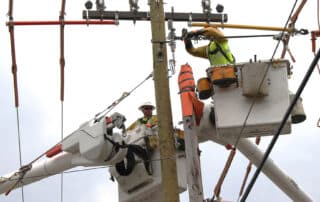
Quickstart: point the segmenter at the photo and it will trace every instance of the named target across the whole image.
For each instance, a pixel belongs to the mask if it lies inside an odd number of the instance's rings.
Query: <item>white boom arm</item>
[[[24,185],[26,185],[42,179],[59,173],[77,166],[90,166],[113,165],[122,161],[127,153],[127,149],[124,144],[129,144],[123,136],[119,133],[113,133],[112,129],[116,127],[123,128],[125,119],[120,113],[115,113],[110,117],[103,117],[98,120],[93,120],[81,125],[76,131],[64,139],[61,144],[58,144],[46,153],[47,158],[41,161],[37,161],[33,163],[23,167],[16,171],[0,177],[0,193],[7,193],[14,189]]]
[[[296,182],[288,176],[275,164],[271,158],[268,158],[265,163],[264,167],[262,168],[262,172],[277,186],[289,197],[294,201],[307,202],[314,201],[302,190],[301,190]],[[209,119],[211,108],[208,104],[204,110],[203,117],[200,124],[199,132],[200,136],[200,140],[204,141],[211,140],[221,145],[234,144],[237,138],[230,136],[217,136],[215,125],[211,124]],[[237,148],[245,157],[255,165],[258,166],[263,159],[264,153],[252,142],[246,138],[240,138]]]
[[[55,147],[46,154],[51,157],[24,167],[17,171],[0,177],[0,194],[4,193],[21,186],[26,185],[77,166],[89,166],[112,165],[122,162],[128,153],[128,149],[124,145],[134,144],[142,146],[144,143],[143,138],[145,134],[145,129],[137,129],[134,135],[129,135],[127,139],[119,133],[115,133],[111,130],[115,127],[121,128],[125,119],[122,115],[117,113],[109,118],[104,117],[97,121],[91,121],[84,124],[77,130],[62,141],[62,144]],[[119,197],[120,201],[132,202],[143,196],[148,198],[151,193],[154,195],[159,192],[161,183],[159,171],[160,165],[153,165],[154,172],[149,176],[144,167],[140,164],[131,174],[122,176],[111,170],[112,175],[116,175],[117,181],[122,190],[127,190],[119,193]],[[275,184],[294,201],[309,202],[313,200],[289,177],[269,158],[261,171]],[[230,144],[234,144],[235,138],[231,136],[221,136],[217,135],[216,126],[210,122],[211,105],[206,105],[204,109],[199,128],[199,138],[200,142],[211,140],[222,145]],[[253,164],[258,165],[263,157],[263,152],[259,150],[257,146],[245,138],[241,138],[238,144],[237,149],[247,157]],[[183,179],[189,173],[185,173],[185,167],[182,160],[178,167],[180,174],[184,174],[178,178]],[[181,191],[184,191],[184,181],[182,179],[181,183]],[[129,192],[137,187],[141,187],[135,192]]]

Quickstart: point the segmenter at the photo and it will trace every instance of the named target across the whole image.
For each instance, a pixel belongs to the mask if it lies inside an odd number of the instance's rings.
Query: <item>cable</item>
[[[73,170],[63,172],[61,173],[67,174],[79,172],[89,171],[94,170],[108,168],[115,167],[115,165],[109,165],[105,166],[101,166],[90,168],[81,169]],[[172,157],[162,158],[158,158],[142,161],[144,160],[136,160],[136,163],[152,162],[160,161],[165,160],[172,160],[176,159],[176,156],[170,156]],[[27,177],[23,177],[23,179],[32,179],[42,177],[49,176],[47,175],[35,175],[37,176]],[[7,178],[8,181],[15,181],[15,179],[11,179],[11,177]]]
[[[65,8],[66,0],[62,0],[61,3],[61,9],[59,18],[60,24],[60,73],[61,77],[60,84],[60,89],[61,111],[61,143],[63,140],[63,119],[64,113],[63,109],[64,93],[64,72],[65,66],[64,47],[64,22]],[[61,187],[60,185],[61,193],[61,202],[63,202],[63,171],[61,174]]]
[[[257,95],[254,96],[256,97],[254,97],[251,105],[249,109],[249,111],[245,119],[244,123],[242,127],[239,135],[236,140],[235,145],[236,148],[238,144],[243,132],[247,122],[249,116],[252,110],[257,98]],[[288,25],[295,8],[297,3],[297,0],[296,0],[291,10],[288,18],[286,22],[284,27],[287,27]],[[263,78],[260,83],[258,89],[258,93],[266,76],[268,71],[269,71],[271,63],[267,66],[267,68],[263,76]],[[276,46],[271,58],[274,58],[274,56],[279,46],[280,42],[280,40],[279,40]],[[281,32],[281,37],[284,36],[284,31]],[[282,55],[284,55],[283,52]],[[249,183],[248,187],[250,185]],[[251,186],[253,186],[252,184]],[[242,202],[242,199],[241,200]]]
[[[102,117],[109,113],[112,109],[113,109],[123,100],[127,97],[135,90],[139,87],[146,81],[153,76],[153,72],[151,73],[142,81],[137,85],[130,91],[128,92],[124,92],[120,98],[115,101],[105,109],[97,114],[95,116],[94,120],[99,120],[99,117]]]
[[[16,109],[17,125],[18,140],[19,152],[19,159],[20,167],[22,167],[22,159],[21,144],[21,139],[20,128],[20,124],[19,111],[17,107]],[[24,202],[24,191],[23,186],[21,187],[22,201]]]
[[[242,196],[247,180],[251,171],[251,170],[253,163],[250,161],[247,167],[245,175],[240,189],[239,194],[237,201],[239,201],[241,196]],[[258,136],[255,141],[256,145],[259,145],[261,138],[262,137]]]
[[[63,101],[61,101],[61,142],[63,141],[64,135],[63,131],[64,125],[64,112],[63,105]],[[62,179],[64,179],[63,172],[62,172],[60,177],[61,179],[61,184],[60,188],[61,190],[61,202],[63,202],[63,184],[64,180]]]
[[[234,146],[236,149],[238,145],[241,137],[242,137],[244,129],[245,129],[248,119],[252,111],[253,107],[254,106],[257,99],[257,95],[255,95],[253,99],[247,114],[245,118],[244,122],[241,128],[239,135],[238,135],[234,145]],[[271,64],[272,63],[269,63],[264,74],[262,79],[258,87],[258,93],[261,88],[263,83],[263,82],[265,79],[270,68]],[[284,27],[286,28],[289,22],[295,7],[297,3],[297,0],[296,0],[288,18]],[[280,39],[277,44],[271,57],[271,61],[273,59],[278,48],[280,43]],[[284,31],[282,31],[281,34],[281,36],[284,36]],[[279,134],[281,132],[280,130]]]
[[[320,4],[319,0],[317,0],[317,16],[318,28],[320,31],[320,21],[319,10],[320,8],[319,4]]]
[[[253,98],[252,102],[249,109],[244,121],[243,125],[242,126],[239,134],[235,142],[234,147],[237,148],[237,146],[245,128],[249,117],[252,111],[253,107],[254,106],[258,96],[256,94]],[[258,92],[259,92],[262,86],[263,82],[264,81],[271,66],[271,63],[269,63],[264,74],[260,83],[258,87]],[[288,18],[284,27],[285,28],[287,27],[291,16],[297,3],[297,0],[296,1],[290,13],[289,18]],[[277,43],[273,53],[271,57],[271,61],[273,59],[280,44],[280,39]],[[285,32],[286,31],[282,31],[280,35],[281,37],[284,36]]]
[[[258,96],[256,95],[255,95],[251,104],[248,112],[245,118],[244,122],[242,126],[239,134],[235,142],[234,147],[238,147],[237,146],[245,128],[250,114],[251,114],[253,107],[256,101]],[[260,83],[258,87],[258,92],[259,92],[262,86],[263,82],[264,81],[271,66],[271,63],[269,63],[264,74]],[[297,0],[296,1],[290,13],[289,18],[288,18],[284,27],[287,27],[288,23],[289,23],[290,17],[292,14],[297,3]],[[279,40],[277,44],[271,57],[271,61],[273,59],[278,48],[280,43],[280,41]],[[284,36],[284,31],[282,31],[281,34],[281,36]]]
[[[19,108],[18,110],[19,104],[18,88],[17,73],[16,55],[15,46],[14,30],[13,19],[13,0],[9,0],[9,8],[8,12],[9,20],[9,29],[11,48],[12,70],[14,86],[14,90],[15,104],[16,109],[17,127],[18,142],[19,152],[19,159],[20,167],[22,167],[22,160],[21,141],[20,127]],[[21,192],[22,202],[24,202],[24,190],[22,185],[21,190]],[[6,195],[9,194],[12,189],[11,187],[7,192]],[[16,186],[15,184],[13,188]]]
[[[253,186],[258,176],[262,169],[262,168],[275,144],[289,116],[301,94],[317,64],[320,57],[320,49],[319,49],[308,70],[296,93],[284,116],[277,132],[273,137],[273,138],[266,151],[261,163],[260,164],[255,173],[245,192],[243,198],[242,196],[241,202],[245,201]]]

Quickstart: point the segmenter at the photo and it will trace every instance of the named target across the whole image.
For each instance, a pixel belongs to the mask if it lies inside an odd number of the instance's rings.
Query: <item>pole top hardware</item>
[[[132,12],[130,11],[106,11],[84,10],[82,14],[84,20],[85,19],[105,19],[114,20],[115,12],[118,12],[119,16],[119,20],[132,20],[134,19],[138,21],[150,21],[150,16],[149,12],[143,11]],[[210,22],[222,22],[226,23],[228,19],[227,14],[213,14],[211,13],[207,15],[202,13],[187,13],[175,12],[172,18],[172,12],[165,12],[165,16],[164,16],[166,21],[170,19],[177,22],[188,22],[192,21],[197,22],[207,22],[209,18]]]

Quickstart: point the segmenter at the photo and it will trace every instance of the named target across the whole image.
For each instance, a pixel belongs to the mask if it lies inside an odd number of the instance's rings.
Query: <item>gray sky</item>
[[[90,26],[65,26],[65,56],[66,62],[65,77],[64,126],[63,130],[65,136],[77,129],[79,125],[88,120],[108,106],[125,92],[130,90],[147,77],[152,70],[152,56],[150,22],[139,22],[135,23],[120,21],[120,25]],[[60,90],[59,71],[59,26],[30,26],[15,28],[20,104],[19,110],[22,156],[23,164],[27,164],[60,140],[61,136],[61,105],[59,97]],[[319,165],[315,157],[319,154],[320,128],[315,127],[320,116],[318,88],[320,81],[319,73],[315,71],[302,96],[307,117],[306,121],[292,127],[292,134],[280,137],[270,157],[282,169],[307,193],[316,201],[320,201],[320,194],[317,186],[320,182]],[[0,8],[1,18],[0,44],[2,48],[0,54],[0,127],[2,143],[0,149],[0,176],[19,168],[19,159],[17,137],[16,111],[14,103],[9,34],[5,26],[8,2],[3,0]],[[283,27],[287,19],[294,2],[288,0],[278,1],[274,0],[256,1],[244,0],[236,1],[226,0],[218,2],[212,1],[213,9],[217,3],[223,4],[229,19],[228,23]],[[117,184],[110,181],[108,171],[104,169],[65,174],[63,194],[65,202],[78,201],[89,201],[96,202],[117,201]],[[201,161],[205,197],[210,197],[228,156],[228,151],[213,142],[200,144],[202,152]],[[15,20],[58,20],[61,1],[37,0],[14,0],[13,16]],[[252,38],[250,39],[229,39],[230,47],[238,62],[245,62],[257,55],[258,60],[270,59],[277,42],[270,38]],[[310,35],[292,37],[289,46],[297,61],[293,64],[293,75],[289,81],[290,91],[296,91],[313,58],[311,48]],[[60,200],[60,175],[57,175],[25,187],[25,202],[55,202]],[[114,109],[126,116],[128,125],[141,115],[136,106],[147,100],[155,103],[153,82],[151,78]],[[238,152],[222,187],[221,195],[224,199],[236,201],[248,161]],[[291,200],[261,173],[247,201],[289,201]],[[195,79],[205,76],[205,70],[209,65],[208,61],[190,56],[185,52],[183,42],[177,41],[176,57],[177,63],[176,70],[179,71],[180,65],[188,62],[193,68]],[[317,30],[316,1],[309,1],[299,16],[296,27],[310,30]],[[183,2],[168,0],[164,10],[169,11],[173,5],[176,12],[202,12],[201,1],[184,0]],[[174,126],[181,120],[180,98],[177,93],[177,73],[170,78],[170,89]],[[85,1],[66,0],[66,20],[80,20]],[[224,29],[225,35],[267,34],[275,32]],[[127,1],[114,1],[106,1],[108,10],[129,10]],[[0,196],[0,202],[14,202],[21,201],[21,192],[17,189],[8,196]],[[179,36],[182,28],[187,27],[187,23],[174,23]],[[148,10],[147,1],[139,1],[140,11]],[[261,148],[265,149],[271,138],[262,138]],[[182,202],[188,201],[188,196],[186,192],[180,196]],[[275,56],[280,57],[282,45]],[[172,55],[168,50],[168,60]]]

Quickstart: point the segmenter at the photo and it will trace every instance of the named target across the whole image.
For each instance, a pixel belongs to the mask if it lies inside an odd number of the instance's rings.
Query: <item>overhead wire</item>
[[[241,198],[241,202],[245,201],[253,186],[258,176],[261,171],[263,166],[272,150],[286,122],[290,115],[290,114],[294,107],[309,79],[312,73],[315,68],[318,61],[319,61],[320,55],[320,49],[319,49],[306,74],[295,95],[286,112],[278,129],[276,134],[274,135],[272,140],[267,149],[264,156],[255,173],[251,181],[246,190],[242,199]]]
[[[317,12],[316,10],[317,14],[317,20],[318,28],[318,32],[320,32],[320,15],[319,12],[320,14],[319,8],[320,10],[320,6],[319,3],[320,5],[320,0],[317,0]],[[320,73],[320,67],[318,63],[317,66],[319,75]],[[319,127],[320,120],[319,118],[318,124],[319,128],[320,126]],[[315,56],[315,51],[314,54]]]
[[[308,0],[302,0],[302,1],[294,14],[290,16],[290,17],[287,22],[286,27],[294,27],[294,25],[302,9],[307,1]],[[281,58],[284,58],[287,51],[292,57],[292,55],[288,47],[289,42],[290,38],[290,35],[285,35],[283,41],[283,49],[281,54]],[[297,2],[296,0],[295,4],[295,6]],[[289,25],[289,21],[291,21],[291,22]],[[291,15],[293,13],[292,11]],[[294,62],[294,59],[293,60]]]
[[[17,128],[18,145],[19,155],[19,163],[21,168],[22,166],[22,158],[21,139],[20,125],[19,108],[19,101],[18,88],[17,69],[16,56],[14,31],[13,18],[13,0],[9,0],[9,7],[8,14],[7,14],[9,18],[9,28],[10,40],[11,50],[12,68],[13,80],[14,90],[15,106],[16,110]],[[22,201],[24,202],[24,190],[22,185],[21,189],[21,193]],[[5,194],[8,195],[11,190]]]
[[[246,116],[243,124],[240,131],[239,135],[238,135],[234,144],[235,148],[238,145],[241,138],[246,125],[249,117],[251,113],[257,99],[257,95],[255,95],[249,108],[248,112]],[[288,25],[291,19],[292,20],[296,20],[298,16],[295,13],[294,17],[291,17],[294,11],[298,0],[296,0],[294,4],[292,10],[291,8],[290,14],[285,24],[285,25],[280,34],[281,35],[280,37],[281,39],[284,35],[285,37],[285,31],[284,31]],[[263,75],[258,87],[258,92],[259,92],[266,77],[268,73],[271,66],[271,62],[267,67]],[[271,61],[272,61],[280,44],[280,39],[276,45],[271,57]],[[301,5],[300,5],[297,12],[296,13],[300,12],[302,8]],[[284,52],[282,52],[281,57],[282,58],[284,58]],[[288,42],[289,38],[285,38],[286,42],[284,43]],[[303,6],[305,3],[306,2],[302,2]],[[285,49],[285,48],[284,46],[284,50],[287,51],[289,50]],[[302,0],[304,1],[306,0]]]
[[[128,96],[139,87],[146,81],[150,78],[152,77],[153,73],[150,73],[144,80],[137,85],[130,91],[128,93],[124,93],[125,95],[124,97],[124,95],[120,98],[114,102],[104,110],[96,115],[94,119],[95,121],[99,115],[100,117],[103,112],[105,116],[108,113],[117,105],[126,97]],[[51,148],[47,150],[41,154],[32,161],[30,162],[26,165],[23,167],[31,167],[33,163],[34,163],[40,159],[44,156],[53,148],[57,146],[70,137],[72,136],[68,136],[66,137],[62,137],[62,140],[57,143]],[[24,176],[28,170],[23,170],[22,172],[21,170],[22,176],[22,177],[18,179],[18,181],[7,191],[8,193],[16,187],[21,181],[21,180],[25,179]],[[62,104],[61,110],[63,111],[63,106]],[[62,118],[62,122],[61,123],[63,124],[63,115]],[[106,110],[110,110],[106,112],[105,112]],[[22,168],[22,165],[19,166]],[[63,130],[61,133],[63,134]],[[15,174],[11,175],[14,176]]]
[[[60,98],[62,102],[61,105],[61,138],[63,141],[63,109],[64,91],[64,72],[62,71],[64,68],[65,63],[64,58],[61,57],[60,61],[61,67],[61,93]],[[18,110],[17,108],[17,116],[18,130],[19,138],[20,136],[19,123],[19,119]],[[106,108],[110,110],[107,113],[113,109],[119,102],[118,101],[115,105],[111,105],[110,108]],[[20,167],[22,163],[21,156],[21,150],[20,152]],[[71,171],[67,172],[63,172],[66,173],[77,172],[75,171]],[[21,148],[20,142],[20,137],[19,139],[19,148]],[[123,98],[120,100],[121,102],[124,97],[121,97]],[[16,103],[18,103],[18,99],[15,100],[17,100]],[[62,30],[63,30],[63,25],[62,27],[61,25]],[[136,89],[134,88],[131,92]],[[61,53],[62,51],[64,49],[61,49]],[[93,169],[89,169],[87,170],[91,170]],[[83,171],[85,170],[81,170],[79,171]],[[127,94],[125,97],[128,96]],[[13,0],[9,1],[12,2],[12,1]],[[60,40],[63,41],[63,39]],[[60,43],[63,44],[63,42]],[[98,169],[100,168],[95,168]],[[62,25],[62,23],[60,24]],[[18,97],[17,95],[16,97]],[[64,3],[64,0],[63,1]],[[62,199],[61,200],[62,202]]]
[[[316,13],[317,11],[317,16],[318,30],[320,33],[320,15],[319,12],[320,14],[319,8],[320,10],[320,6],[319,3],[320,5],[320,0],[317,0],[317,9]],[[317,122],[317,127],[319,127],[320,129],[320,117]],[[317,66],[319,75],[320,73],[320,67],[318,63]]]
[[[78,169],[66,171],[65,171],[61,173],[67,174],[81,172],[95,170],[108,168],[115,167],[115,165],[107,165],[105,166],[99,166],[90,168]],[[146,160],[137,160],[136,163],[153,162],[161,161],[166,160],[172,160],[176,159],[176,158],[175,154],[174,156],[163,158],[157,158]],[[45,177],[49,175],[34,175],[30,177],[23,177],[23,179],[31,179]],[[11,181],[15,181],[15,179],[12,179],[10,176],[9,178],[5,178],[6,180]],[[18,182],[14,184],[16,184],[16,185],[20,182]]]
[[[247,123],[247,121],[255,103],[257,98],[257,95],[255,95],[251,104],[248,112],[245,118],[244,123],[236,140],[234,146],[237,147],[237,145],[238,145],[243,132]],[[297,0],[296,0],[291,10],[288,18],[286,22],[284,27],[286,28],[288,25],[297,3]],[[265,79],[270,68],[270,63],[267,67],[267,68],[260,83],[258,88],[258,92],[259,92],[262,86],[264,79]],[[273,59],[278,48],[280,43],[280,40],[279,40],[275,48],[271,57]],[[284,51],[286,51],[284,46],[284,48],[282,52],[281,57],[282,59],[285,55],[285,53]],[[289,42],[289,38],[285,38],[286,41],[283,43],[288,43]],[[281,36],[284,36],[284,31],[282,31],[281,34]],[[283,45],[285,46],[286,44]],[[242,202],[242,199],[241,200]]]
[[[222,185],[226,176],[228,172],[232,162],[236,153],[236,149],[233,147],[229,149],[231,150],[230,152],[227,160],[223,170],[216,185],[214,189],[214,192],[213,201],[216,196],[219,201],[220,197],[220,194]]]
[[[121,96],[121,97],[116,100],[110,105],[107,108],[100,112],[96,114],[94,119],[97,120],[98,120],[100,116],[101,117],[106,115],[112,110],[122,101],[127,97],[134,91],[150,78],[153,77],[153,72],[151,72],[146,78],[139,83],[132,89],[128,92],[124,92]]]
[[[266,151],[264,156],[248,186],[240,202],[244,202],[248,196],[258,176],[261,171],[263,166],[265,163],[275,144],[286,122],[290,115],[290,114],[294,107],[301,94],[309,79],[319,60],[320,56],[320,48],[317,53],[303,79],[295,95],[286,112],[278,129],[276,134],[273,137]]]
[[[61,110],[61,141],[62,141],[64,137],[63,130],[64,127],[63,126],[64,120],[63,122],[64,112],[63,108],[64,96],[64,76],[65,76],[64,72],[65,66],[64,47],[64,24],[65,8],[66,2],[67,1],[63,0],[61,2],[61,8],[59,17],[60,25],[60,78],[60,90]],[[60,185],[60,194],[61,192],[60,198],[61,202],[63,202],[63,184],[64,180],[63,175],[63,171],[60,176],[61,176]]]
[[[318,30],[320,30],[320,18],[319,11],[320,7],[319,4],[320,4],[319,0],[317,0],[317,20],[318,26]]]
[[[238,145],[241,138],[243,134],[243,132],[247,124],[248,119],[251,113],[257,99],[257,95],[256,94],[253,98],[252,102],[249,108],[248,112],[246,116],[243,124],[240,131],[239,135],[238,135],[234,144],[234,148],[235,146],[237,149],[237,145]],[[271,66],[271,63],[269,63],[267,67],[259,84],[258,89],[257,91],[259,92],[262,86],[263,82],[264,81]],[[286,22],[284,27],[287,27],[288,23],[289,23],[290,17],[292,14],[297,3],[297,0],[296,0],[292,9],[290,13],[290,15]],[[279,46],[280,42],[279,40],[278,43],[276,45],[271,57],[271,62],[274,57]],[[284,35],[284,31],[282,31],[281,33],[282,37]]]
[[[235,141],[234,146],[236,149],[242,136],[245,128],[247,124],[248,119],[251,113],[257,99],[257,95],[256,94],[253,98],[252,102],[249,108],[248,112],[246,116],[243,124],[241,128],[240,132]],[[270,62],[267,67],[264,73],[260,83],[259,82],[258,91],[259,92],[262,86],[263,82],[265,79],[269,71],[271,64]],[[291,18],[291,16],[297,3],[297,0],[296,1],[293,7],[282,32],[281,31],[281,36],[284,36],[285,32],[284,34],[285,31],[284,31],[288,24]],[[271,62],[274,57],[279,46],[280,42],[280,39],[277,44],[271,57]],[[284,56],[283,52],[282,54],[282,58]],[[294,17],[297,18],[297,17],[298,16]],[[299,8],[300,10],[300,7]]]
[[[256,101],[257,97],[258,96],[254,96],[253,100],[246,117],[245,118],[244,123],[238,136],[234,144],[235,149],[234,149],[230,152],[229,157],[227,161],[223,171],[216,186],[214,190],[214,195],[213,200],[215,196],[219,197],[221,187],[225,177],[231,164],[233,158],[235,154],[235,150],[239,142],[245,127],[247,125],[247,121],[251,113]],[[224,36],[227,38],[240,38],[259,37],[272,37],[276,38],[279,36],[273,35],[245,35],[243,36]],[[267,68],[259,85],[258,90],[259,91],[260,90],[270,68],[271,64],[272,63],[270,63]],[[287,31],[293,28],[287,28],[287,25],[289,21],[289,18],[288,20],[285,27],[283,28],[278,28],[281,32],[281,34],[280,38],[283,38],[285,35],[285,31]],[[289,52],[291,58],[295,63],[295,60],[293,56],[287,46],[285,46],[285,52]],[[273,54],[271,58],[273,59],[276,52],[279,46],[280,42],[280,39],[277,44]],[[203,24],[204,23],[193,23],[193,26],[199,26]],[[247,27],[245,28],[253,28],[250,26],[245,26],[241,28]],[[300,33],[306,32],[306,30],[301,30]],[[299,10],[303,9],[300,5]],[[234,25],[230,25],[230,27],[236,26]],[[282,59],[284,56],[284,54],[282,54]],[[285,39],[289,41],[289,38]],[[294,17],[297,18],[297,15]],[[263,27],[264,30],[266,28],[264,27]],[[262,29],[262,27],[258,28]],[[286,45],[286,43],[283,44]],[[258,27],[253,27],[256,28]]]
[[[248,164],[244,178],[240,189],[238,199],[237,201],[239,201],[241,196],[242,196],[247,180],[251,171],[251,170],[253,163],[250,161]],[[258,136],[255,141],[256,145],[259,145],[261,138],[262,137]]]
[[[219,197],[220,193],[220,190],[225,177],[231,165],[232,160],[235,154],[235,150],[238,144],[245,128],[249,117],[255,104],[257,97],[257,95],[255,95],[249,109],[244,121],[243,125],[241,128],[239,135],[238,135],[234,144],[234,151],[230,151],[229,157],[224,168],[224,169],[214,190],[214,193],[213,200],[215,196]],[[259,37],[272,37],[276,38],[279,36],[273,35],[245,35],[243,36],[226,36],[226,38],[240,38]],[[285,32],[293,28],[287,28],[287,25],[290,19],[289,18],[284,28],[279,28],[277,29],[281,31],[280,38],[284,38],[285,36]],[[259,92],[270,68],[271,64],[271,62],[268,66],[258,87],[258,92]],[[293,56],[287,46],[284,46],[285,50],[285,52],[289,52],[291,58],[295,63],[295,60]],[[280,42],[280,40],[279,40],[273,53],[271,61],[272,61],[279,46]],[[193,26],[199,26],[203,24],[204,23],[193,23]],[[250,26],[244,26],[247,28],[253,28]],[[287,42],[288,44],[289,37],[284,39],[288,41]],[[305,32],[305,30],[301,30],[300,33]],[[299,10],[303,9],[300,5]],[[285,56],[284,55],[283,52],[281,58]],[[295,15],[295,20],[297,17],[297,15]],[[236,25],[230,25],[230,27],[234,26]],[[262,29],[263,28],[261,26],[260,29]],[[266,28],[264,27],[263,27],[264,30]],[[287,45],[285,42],[284,45]],[[255,28],[257,28],[256,25]]]

